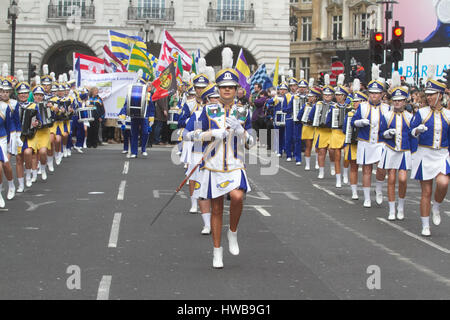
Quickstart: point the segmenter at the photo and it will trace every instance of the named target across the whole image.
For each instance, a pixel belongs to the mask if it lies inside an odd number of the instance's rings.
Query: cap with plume
[[[192,83],[194,78],[195,78],[196,74],[195,73],[191,73],[190,76],[190,83]]]
[[[356,78],[353,80],[352,89],[354,93],[358,91],[360,91],[361,86],[360,81],[358,78]]]
[[[63,73],[63,82],[65,82],[65,84],[68,80],[68,78],[67,73]]]
[[[36,75],[35,80],[36,85],[40,85],[41,84],[41,80],[39,76],[37,76]]]
[[[25,81],[23,72],[22,70],[18,70],[17,73],[17,78],[18,82],[23,82]]]
[[[299,80],[303,80],[305,78],[305,74],[304,70],[300,70],[300,76]]]
[[[70,70],[69,73],[69,77],[71,81],[75,80],[75,76],[73,70]]]
[[[2,75],[5,79],[8,75],[9,73],[8,68],[9,70],[8,65],[7,63],[6,63],[4,63],[2,67]]]
[[[315,85],[314,84],[315,79],[314,78],[310,78],[309,81],[309,88],[311,88]]]
[[[233,64],[233,52],[230,47],[225,47],[222,51],[222,69],[232,68]]]
[[[44,64],[43,67],[43,75],[48,75],[49,73],[49,68],[47,64]]]
[[[137,73],[138,79],[142,78],[143,74],[143,69],[139,69]]]
[[[372,79],[373,80],[379,80],[379,69],[377,65],[373,64],[372,67],[371,71]]]
[[[330,85],[330,76],[329,74],[325,74],[324,79],[324,84],[326,85]]]
[[[436,65],[430,65],[428,69],[427,76],[428,74],[428,80],[433,79],[435,78],[436,70]]]
[[[341,87],[344,83],[345,79],[345,75],[342,73],[338,75],[337,85],[341,85]]]
[[[64,76],[61,74],[60,76],[59,74],[58,81],[60,84],[64,82]]]
[[[56,81],[56,76],[55,72],[51,72],[50,74],[50,78],[51,77],[53,81]]]
[[[197,66],[197,70],[198,74],[203,74],[201,73],[205,74],[205,72],[207,65],[206,67],[206,62],[205,57],[204,59],[203,57],[199,59]]]

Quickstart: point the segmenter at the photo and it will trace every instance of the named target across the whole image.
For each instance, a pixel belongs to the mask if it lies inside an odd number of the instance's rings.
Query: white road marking
[[[450,217],[450,211],[445,211],[445,214]]]
[[[412,233],[409,231],[383,218],[376,218],[380,221],[391,226],[396,229],[411,237],[424,243],[438,250],[447,254],[449,254],[450,250],[440,246],[431,241]]]
[[[124,175],[128,174],[129,168],[129,161],[125,161],[124,166],[124,168],[122,174]]]
[[[111,284],[112,278],[113,277],[109,275],[107,276],[103,276],[102,278],[98,289],[97,300],[108,300],[109,298],[109,292]]]
[[[172,196],[175,191],[173,190],[153,190],[153,197],[157,199],[161,198],[162,195],[168,196]],[[176,195],[183,199],[187,199],[187,197],[184,192],[185,191],[179,191]]]
[[[293,192],[277,191],[272,191],[269,193],[274,194],[285,194],[289,199],[297,201],[300,200],[295,194],[296,193],[300,193],[298,192]]]
[[[269,197],[262,192],[260,191],[256,192],[257,193],[257,197],[256,195],[248,194],[245,196],[252,198],[254,198],[260,200],[272,200]]]
[[[352,233],[359,238],[364,240],[368,242],[379,249],[390,255],[394,257],[399,261],[403,262],[418,270],[419,271],[424,273],[431,277],[436,281],[444,284],[450,288],[450,279],[435,272],[427,267],[420,264],[416,263],[410,259],[392,250],[380,243],[353,229],[338,221],[333,217],[323,212],[319,209],[311,205],[305,201],[305,202],[310,208],[326,218],[340,227]]]
[[[264,216],[270,217],[271,215],[270,213],[261,206],[254,205],[256,206],[253,206],[256,210]]]
[[[342,197],[337,195],[333,192],[332,191],[320,186],[316,184],[312,184],[314,187],[327,193],[332,196],[345,202],[349,204],[355,205],[355,202],[346,199]]]
[[[124,181],[121,181],[121,183],[119,187],[119,191],[118,193],[117,200],[124,200],[124,196],[126,184],[126,180],[122,180]]]
[[[90,192],[87,194],[92,195],[97,195],[104,194],[104,192]]]
[[[29,206],[27,210],[25,211],[33,211],[37,209],[39,207],[45,205],[56,203],[56,201],[51,201],[38,204],[34,204],[34,203],[30,201],[26,201],[26,204]]]
[[[120,213],[115,213],[111,230],[108,247],[111,248],[116,248],[118,240],[119,232],[121,217],[122,214]]]
[[[301,178],[302,178],[302,176],[288,169],[283,167],[284,166],[278,165],[279,168],[287,172],[296,177]]]

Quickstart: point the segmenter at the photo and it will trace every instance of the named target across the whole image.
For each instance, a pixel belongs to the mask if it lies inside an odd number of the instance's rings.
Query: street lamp
[[[14,76],[15,55],[15,47],[16,27],[16,21],[18,17],[19,12],[19,8],[15,0],[13,0],[11,3],[10,7],[8,9],[8,19],[11,20],[12,26],[12,31],[11,52],[11,76]]]

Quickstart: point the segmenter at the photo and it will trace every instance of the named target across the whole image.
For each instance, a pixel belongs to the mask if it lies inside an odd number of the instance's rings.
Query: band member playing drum
[[[382,95],[384,91],[384,83],[378,80],[378,68],[373,66],[372,78],[373,80],[368,84],[369,100],[367,103],[361,103],[355,114],[352,118],[351,125],[359,128],[358,135],[357,158],[357,163],[363,166],[363,173],[364,207],[371,208],[371,200],[370,196],[371,184],[372,166],[380,161],[384,145],[380,140],[379,131],[379,125],[382,115],[389,111],[389,105],[385,104],[381,102]],[[376,200],[377,204],[381,204],[383,200],[382,193],[382,186],[385,176],[385,170],[377,167],[376,184]]]
[[[223,250],[221,244],[221,237],[223,221],[224,195],[230,194],[230,226],[228,232],[229,250],[232,255],[239,255],[239,249],[237,238],[237,229],[243,206],[244,194],[251,190],[247,177],[244,161],[246,143],[250,145],[256,142],[247,130],[251,128],[250,117],[247,116],[243,125],[237,118],[237,107],[233,104],[239,82],[239,76],[237,72],[230,68],[233,62],[231,48],[228,52],[226,47],[224,51],[226,58],[224,64],[225,69],[219,71],[216,77],[216,82],[219,88],[220,102],[216,104],[205,106],[200,117],[203,132],[200,136],[204,142],[212,138],[216,139],[211,142],[215,147],[210,157],[204,161],[201,170],[205,170],[201,181],[197,181],[198,187],[196,191],[198,196],[205,199],[211,199],[212,209],[211,223],[213,243],[213,268],[223,268]],[[231,55],[231,59],[227,58]]]
[[[432,220],[435,225],[439,225],[441,221],[440,214],[440,205],[446,196],[448,187],[450,171],[450,158],[449,154],[450,150],[450,110],[444,108],[442,104],[444,92],[446,88],[445,84],[431,78],[427,82],[425,90],[428,106],[419,109],[415,115],[411,123],[411,134],[418,138],[418,144],[417,151],[412,154],[412,172],[411,177],[420,181],[422,192],[420,207],[422,226],[422,236],[431,236],[429,222],[430,208],[432,212]],[[433,204],[431,207],[433,180],[437,181]],[[435,74],[431,70],[430,74]]]
[[[33,176],[37,170],[38,159],[40,163],[41,177],[43,181],[47,180],[46,165],[47,167],[47,151],[51,148],[50,139],[50,129],[47,127],[38,127],[36,134],[34,138],[28,141],[29,144],[32,148],[35,155],[32,164]],[[34,102],[36,104],[44,102],[44,97],[45,93],[43,87],[38,84],[33,90]],[[39,116],[43,116],[40,113]],[[49,107],[51,106],[49,103]]]

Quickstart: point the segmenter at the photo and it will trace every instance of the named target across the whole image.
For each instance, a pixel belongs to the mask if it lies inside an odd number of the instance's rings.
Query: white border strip
[[[449,254],[450,250],[447,249],[438,245],[431,241],[419,236],[414,234],[407,230],[391,222],[390,222],[383,218],[376,218],[380,221],[384,223],[389,225],[394,228],[415,239],[420,241],[438,250],[447,254]]]
[[[109,242],[108,247],[111,248],[116,248],[117,246],[118,239],[119,233],[120,224],[122,213],[115,213],[114,217],[110,234]]]
[[[121,183],[119,187],[119,191],[118,193],[117,200],[124,200],[124,196],[126,184],[126,180],[122,180],[124,181],[121,181]]]
[[[98,290],[97,296],[97,300],[109,300],[109,293],[112,280],[112,276],[108,275],[109,276],[103,276],[100,283]]]

